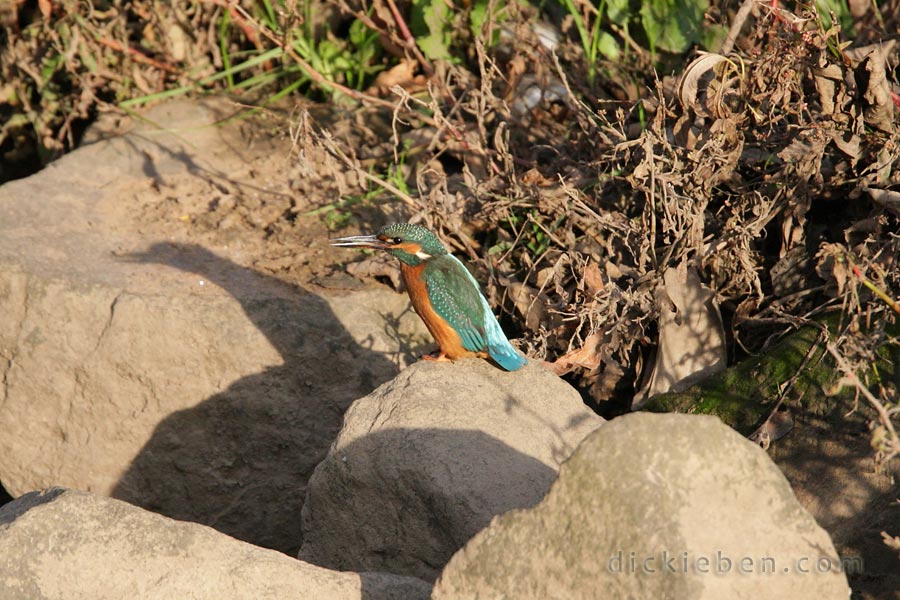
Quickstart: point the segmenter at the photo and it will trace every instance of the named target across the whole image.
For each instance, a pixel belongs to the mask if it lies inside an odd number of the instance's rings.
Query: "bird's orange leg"
[[[450,358],[447,357],[445,353],[441,351],[436,351],[438,352],[423,355],[421,359],[425,360],[439,362],[452,362]]]

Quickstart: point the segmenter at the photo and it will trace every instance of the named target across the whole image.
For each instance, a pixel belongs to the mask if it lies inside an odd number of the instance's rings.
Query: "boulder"
[[[824,600],[849,598],[850,590],[830,537],[798,503],[785,477],[763,451],[712,416],[636,413],[613,420],[588,437],[565,464],[547,497],[536,507],[500,515],[452,558],[434,588],[433,599],[468,598],[676,598],[680,599],[775,598]]]
[[[344,417],[344,425],[326,457],[313,473],[304,505],[301,559],[334,569],[387,571],[433,580],[450,556],[497,514],[536,504],[548,490],[560,465],[584,437],[604,421],[585,407],[579,394],[565,382],[533,363],[516,372],[505,372],[483,360],[468,359],[451,363],[419,362],[405,369],[395,378],[353,404]]]
[[[177,102],[153,109],[145,118],[172,128],[163,133],[146,124],[123,136],[97,140],[53,163],[36,175],[0,186],[0,410],[0,482],[14,496],[54,484],[109,495],[176,518],[207,524],[240,539],[295,554],[299,547],[299,513],[308,478],[340,428],[343,410],[352,402],[396,374],[411,359],[410,346],[427,335],[404,295],[385,290],[366,290],[347,295],[329,295],[277,279],[246,266],[239,239],[216,246],[184,223],[164,237],[140,217],[144,208],[135,193],[152,193],[156,204],[205,193],[213,187],[252,185],[255,195],[265,198],[264,182],[252,182],[245,141],[238,126],[211,126],[228,114],[218,103]],[[177,132],[192,131],[190,142]]]
[[[224,598],[282,599],[287,598],[325,598],[336,600],[403,600],[429,597],[430,586],[421,580],[380,573],[337,573],[299,561],[280,553],[241,542],[202,525],[176,521],[116,500],[76,491],[55,488],[25,495],[0,509],[0,597],[9,600],[43,600],[81,598],[120,600],[124,598],[157,599],[187,598],[218,600]]]

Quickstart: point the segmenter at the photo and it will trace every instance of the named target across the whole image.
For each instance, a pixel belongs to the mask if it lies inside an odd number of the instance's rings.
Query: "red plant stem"
[[[105,37],[98,39],[98,42],[114,50],[127,53],[137,62],[143,63],[171,73],[177,73],[178,69],[168,64],[159,61],[147,56],[138,50],[129,46],[124,46],[119,42]]]
[[[416,43],[415,39],[412,34],[399,11],[394,0],[387,0],[387,3],[394,19],[401,33],[405,46],[411,51],[426,73],[429,79],[433,78],[434,74],[433,68],[421,52]]]

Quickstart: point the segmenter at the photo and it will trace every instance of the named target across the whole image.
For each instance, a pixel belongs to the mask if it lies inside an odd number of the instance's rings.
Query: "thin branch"
[[[378,185],[394,194],[409,206],[417,210],[422,208],[418,202],[411,196],[385,180],[368,172],[342,150],[326,132],[320,132],[320,137],[326,149],[339,159],[347,166],[355,171],[360,177]]]
[[[725,55],[729,54],[733,48],[735,42],[756,2],[756,0],[744,0],[734,19],[720,50],[720,54]]]
[[[878,414],[880,424],[887,430],[890,440],[888,447],[889,451],[882,459],[883,463],[900,454],[900,442],[889,412],[884,406],[879,399],[875,397],[861,381],[854,370],[846,360],[837,350],[829,340],[826,344],[827,349],[847,378],[866,399]]]
[[[178,69],[172,66],[152,58],[144,54],[135,48],[128,46],[123,46],[119,41],[103,37],[101,37],[96,40],[101,44],[114,50],[128,54],[131,58],[137,62],[149,65],[164,71],[171,73],[177,73]]]

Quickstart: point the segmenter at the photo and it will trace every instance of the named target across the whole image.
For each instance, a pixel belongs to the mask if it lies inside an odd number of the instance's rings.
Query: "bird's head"
[[[396,223],[384,227],[373,235],[354,236],[331,239],[330,244],[334,246],[349,247],[366,247],[386,250],[407,265],[416,266],[437,256],[446,255],[447,251],[435,234],[421,226],[407,223]]]

